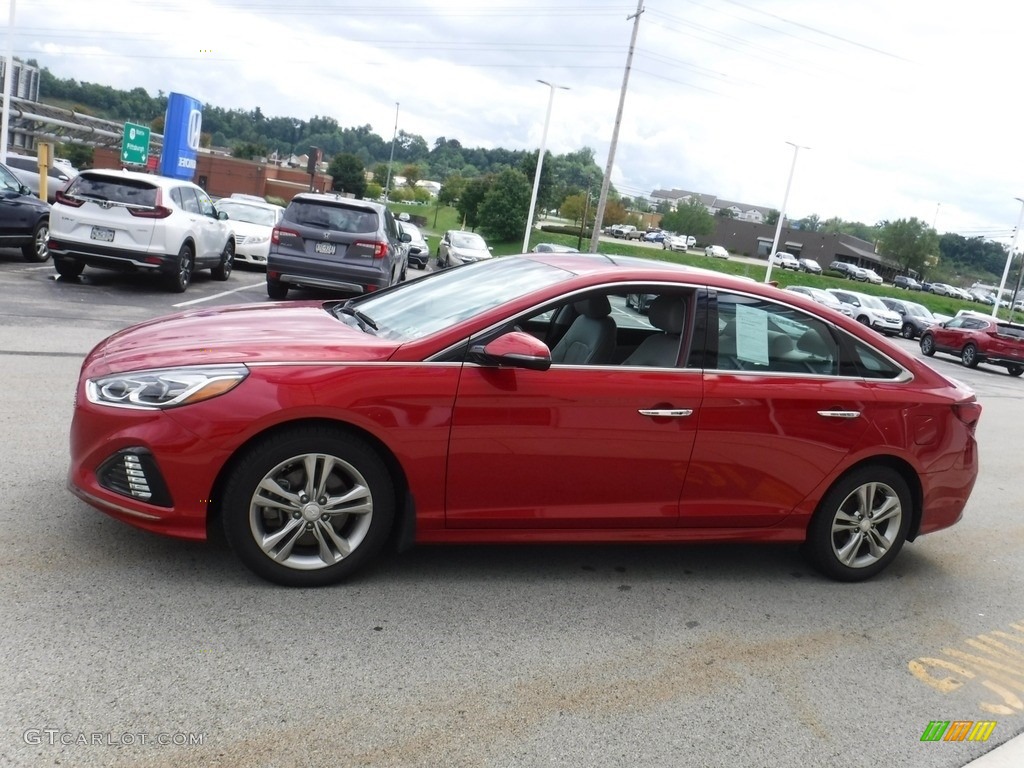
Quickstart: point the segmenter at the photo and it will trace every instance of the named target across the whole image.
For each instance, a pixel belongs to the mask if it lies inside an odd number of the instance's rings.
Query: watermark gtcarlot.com
[[[22,732],[23,743],[33,746],[108,746],[123,747],[146,746],[203,746],[207,734],[199,732],[92,732],[45,728],[29,728]]]

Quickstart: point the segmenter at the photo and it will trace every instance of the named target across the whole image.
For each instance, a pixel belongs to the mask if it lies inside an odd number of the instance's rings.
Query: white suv
[[[78,277],[87,266],[118,271],[160,274],[173,292],[186,291],[196,269],[210,268],[216,280],[227,280],[233,267],[235,248],[234,236],[226,215],[220,214],[204,190],[193,183],[160,176],[117,170],[88,170],[80,173],[56,198],[50,217],[49,249],[57,272],[63,277]]]
[[[887,335],[895,335],[900,333],[902,329],[902,319],[900,315],[889,308],[877,297],[857,292],[831,288],[827,290],[842,302],[850,306],[853,311],[853,317],[859,322]]]

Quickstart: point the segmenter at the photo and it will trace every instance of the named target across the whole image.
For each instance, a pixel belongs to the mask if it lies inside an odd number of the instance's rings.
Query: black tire
[[[85,265],[83,263],[59,257],[54,257],[54,266],[58,275],[64,278],[77,278],[83,273]]]
[[[898,472],[886,466],[870,465],[858,468],[838,480],[823,498],[810,523],[803,551],[814,566],[830,578],[846,582],[860,581],[874,576],[885,568],[896,558],[905,541],[912,517],[911,495],[906,482]]]
[[[32,241],[22,246],[22,251],[23,259],[28,262],[38,263],[42,263],[46,261],[51,257],[48,248],[49,230],[48,219],[44,219],[36,224],[32,234]]]
[[[273,280],[268,277],[267,280],[267,291],[269,299],[278,300],[286,299],[289,289],[288,285],[277,280]]]
[[[169,289],[173,292],[178,293],[182,293],[186,291],[191,282],[194,269],[194,257],[191,247],[186,243],[181,246],[175,263],[176,271],[168,276],[167,280]]]
[[[914,326],[910,323],[904,323],[901,330],[901,337],[908,339],[914,339]]]
[[[977,347],[971,343],[967,343],[961,351],[961,362],[963,366],[970,368],[976,368],[980,362]]]
[[[866,315],[862,315],[857,318],[857,321],[863,325],[870,327],[871,323],[870,318]]]
[[[233,269],[235,252],[235,247],[233,239],[229,239],[221,255],[221,262],[211,270],[213,278],[219,281],[224,281],[228,280]]]
[[[920,342],[920,346],[922,354],[930,357],[934,355],[936,350],[933,337],[930,334],[926,333],[922,335]]]
[[[327,427],[307,426],[265,437],[240,455],[229,475],[222,495],[222,517],[227,540],[244,564],[258,576],[284,586],[315,587],[338,583],[378,555],[390,535],[395,513],[394,481],[378,453],[360,438]],[[321,495],[315,499],[307,493],[319,488]],[[313,464],[313,477],[307,476],[308,465]],[[267,489],[276,485],[280,492]]]
[[[1017,377],[1021,376],[1024,371],[1024,366],[1020,365],[1008,365],[1007,368],[1008,374],[1013,377]]]

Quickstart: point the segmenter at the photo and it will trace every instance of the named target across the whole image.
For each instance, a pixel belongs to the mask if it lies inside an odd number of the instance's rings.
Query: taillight
[[[146,218],[161,219],[166,218],[171,215],[172,210],[163,205],[163,190],[158,187],[154,206],[150,208],[141,209],[129,207],[128,210],[132,216],[140,218]]]
[[[84,199],[78,199],[70,196],[61,191],[57,191],[55,197],[56,202],[72,207],[80,207],[85,203]]]
[[[360,241],[353,244],[355,246],[361,246],[373,249],[373,259],[382,259],[386,257],[388,252],[388,244],[384,241]]]
[[[975,401],[954,404],[952,408],[954,415],[973,432],[979,420],[982,410],[981,404]]]
[[[271,238],[271,243],[279,246],[282,235],[286,236],[290,236],[298,238],[301,235],[296,231],[281,227],[274,227],[272,231]]]

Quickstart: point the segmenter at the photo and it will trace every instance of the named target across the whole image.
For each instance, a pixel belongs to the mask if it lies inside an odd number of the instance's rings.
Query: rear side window
[[[133,205],[152,207],[156,205],[157,199],[157,188],[143,181],[134,179],[115,179],[98,175],[82,174],[74,180],[67,191],[68,194],[82,198]]]
[[[319,229],[353,233],[374,233],[378,231],[379,223],[378,216],[375,211],[338,205],[334,205],[317,202],[293,201],[286,210],[284,219],[295,224]]]

